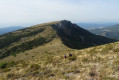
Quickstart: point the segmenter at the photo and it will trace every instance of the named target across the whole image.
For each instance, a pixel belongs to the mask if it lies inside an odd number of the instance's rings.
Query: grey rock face
[[[60,31],[67,35],[71,37],[71,35],[72,29],[74,25],[69,21],[65,20],[63,20],[56,24],[56,25],[59,29]]]

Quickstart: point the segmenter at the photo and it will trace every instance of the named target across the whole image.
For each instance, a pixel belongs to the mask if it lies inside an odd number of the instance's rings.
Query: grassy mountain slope
[[[118,56],[119,42],[113,43],[110,42],[115,42],[115,40],[114,40],[100,36],[97,36],[81,28],[75,24],[73,24],[69,21],[63,20],[64,21],[59,21],[48,23],[41,24],[33,26],[13,32],[5,34],[0,36],[0,57],[1,55],[0,64],[0,80],[16,80],[14,79],[23,80],[67,80],[65,79],[72,80],[86,80],[92,78],[101,78],[98,80],[108,80],[112,79],[114,80],[118,80],[118,67],[119,61]],[[71,57],[67,57],[66,61],[64,58],[64,54],[68,54],[69,52],[73,54],[73,56]],[[96,45],[100,45],[102,46],[98,46]],[[111,43],[107,44],[105,43]],[[101,45],[104,44],[106,45]],[[84,48],[86,49],[81,49]]]
[[[0,47],[0,51],[1,55],[0,58],[1,58],[11,55],[11,54],[14,55],[20,52],[22,52],[26,50],[29,50],[36,47],[48,42],[52,40],[53,37],[55,37],[55,34],[51,34],[54,33],[54,30],[51,29],[51,27],[47,27],[47,29],[44,25],[43,27],[31,27],[23,29],[13,32],[5,34],[0,36],[0,45],[1,43]]]
[[[62,50],[67,48],[65,47],[67,46],[62,46],[60,45],[57,50],[59,49],[59,52],[53,52],[53,49],[48,49],[52,51],[49,52],[41,52],[45,54],[40,54],[40,49],[43,50],[42,49],[46,50],[45,49],[40,47],[35,49],[30,50],[23,53],[21,53],[25,56],[29,56],[32,52],[33,57],[29,60],[20,61],[14,62],[11,60],[10,62],[4,63],[6,62],[1,63],[0,65],[0,80],[8,80],[6,79],[13,80],[17,79],[26,80],[67,80],[65,79],[72,80],[82,80],[97,79],[98,77],[98,80],[118,80],[119,78],[119,54],[119,42],[115,42],[117,43],[114,43],[98,46],[88,48],[80,50],[72,49]],[[67,54],[67,56],[70,51],[73,55],[74,56],[69,58],[69,57],[65,60],[63,57],[64,54]],[[44,47],[46,47],[51,46],[49,42],[48,44],[44,45]],[[55,43],[58,44],[59,44],[60,41],[56,41],[59,39],[53,41],[57,42]],[[51,44],[55,46],[55,50],[56,48],[55,44]],[[27,55],[24,54],[27,53],[31,53]],[[3,65],[4,64],[1,68],[1,64]],[[18,58],[17,56],[16,60]],[[19,53],[18,56],[20,55]]]
[[[118,36],[119,32],[119,24],[111,26],[104,28],[99,28],[88,30],[91,32],[95,34],[104,36],[110,38],[119,40],[119,34]]]
[[[11,55],[11,56],[6,57],[0,60],[0,62],[9,61],[7,62],[12,61],[16,61],[25,60],[34,59],[32,58],[37,57],[38,60],[39,58],[42,54],[50,55],[48,54],[59,54],[61,52],[65,53],[66,51],[70,49],[71,48],[69,48],[63,44],[59,38],[56,38],[51,41],[52,42],[47,43],[35,48],[22,52],[21,51],[18,55],[17,53],[16,56]]]
[[[24,51],[32,49],[47,43],[51,41],[56,38],[60,38],[62,40],[63,44],[70,48],[76,49],[80,49],[89,47],[93,46],[100,45],[112,42],[114,42],[117,40],[114,40],[100,36],[95,35],[80,27],[75,24],[73,24],[69,21],[63,20],[64,21],[59,21],[48,23],[41,24],[30,27],[13,32],[8,33],[3,35],[0,35],[0,57],[1,59],[11,55],[16,56],[16,54],[21,53],[19,52],[24,52]]]

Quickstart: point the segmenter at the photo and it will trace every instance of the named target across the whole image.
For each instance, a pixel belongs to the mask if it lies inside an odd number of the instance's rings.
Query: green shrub
[[[9,70],[9,67],[13,67],[16,63],[13,61],[9,61],[11,62],[4,62],[0,63],[0,69],[8,68]]]
[[[13,58],[14,57],[18,56],[16,54],[12,54]]]
[[[0,63],[0,69],[2,69],[6,68],[7,64],[6,62],[2,62],[4,63]]]
[[[8,64],[9,67],[13,67],[15,64],[15,62],[14,61],[10,61]]]

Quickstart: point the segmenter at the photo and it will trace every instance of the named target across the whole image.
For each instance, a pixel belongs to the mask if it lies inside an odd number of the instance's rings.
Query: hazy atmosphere
[[[118,23],[119,21],[119,8],[118,3],[119,5],[119,0],[18,0],[0,0],[0,27],[17,26],[28,26],[36,24],[38,24],[51,21],[60,20],[65,20],[63,19],[69,20],[76,23],[96,23],[101,22],[105,23],[109,22],[114,23]]]

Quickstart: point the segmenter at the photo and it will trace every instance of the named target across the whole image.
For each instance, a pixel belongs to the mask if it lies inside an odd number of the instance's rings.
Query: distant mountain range
[[[103,36],[114,39],[118,39],[119,41],[119,24],[111,26],[108,27],[102,28],[89,29],[89,31],[95,34]]]
[[[6,33],[10,32],[24,28],[25,27],[17,26],[10,26],[12,27],[8,27],[0,28],[0,35]]]

